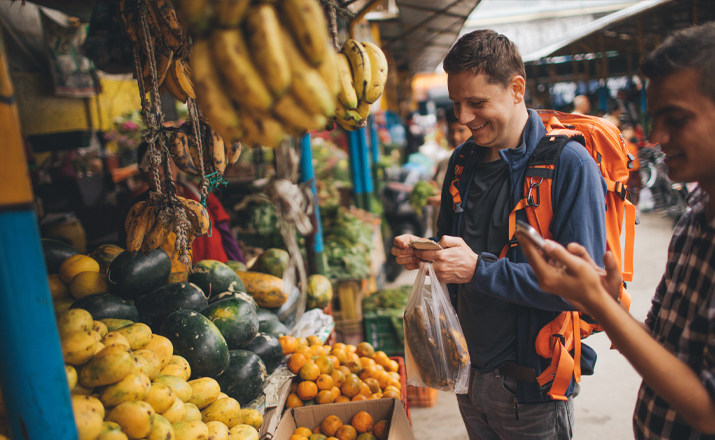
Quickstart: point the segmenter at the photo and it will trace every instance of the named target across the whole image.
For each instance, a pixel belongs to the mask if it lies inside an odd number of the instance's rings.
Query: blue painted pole
[[[379,142],[377,134],[377,125],[375,122],[373,117],[370,116],[368,125],[370,129],[370,141],[371,145],[372,161],[373,167],[379,163]]]
[[[358,151],[360,159],[360,165],[362,176],[364,193],[363,191],[364,207],[367,211],[372,212],[372,204],[373,184],[368,147],[367,149],[366,128],[357,129]]]
[[[299,166],[301,182],[310,182],[311,189],[315,201],[314,208],[314,220],[313,222],[315,229],[313,237],[313,257],[310,262],[311,268],[311,273],[324,274],[327,266],[326,258],[324,254],[324,245],[320,212],[318,202],[314,168],[312,159],[311,138],[310,134],[306,134],[301,139],[301,154]]]
[[[363,175],[360,164],[361,158],[359,146],[358,133],[357,131],[348,131],[349,160],[354,189],[355,203],[358,208],[365,208],[364,204],[363,195],[365,191],[363,180]]]
[[[3,136],[3,159],[0,164],[0,267],[0,387],[12,438],[27,440],[53,439],[60,440],[76,440],[78,436],[75,425],[68,386],[40,239],[39,229],[33,207],[33,197],[13,88],[8,72],[5,48],[0,34],[0,125]]]

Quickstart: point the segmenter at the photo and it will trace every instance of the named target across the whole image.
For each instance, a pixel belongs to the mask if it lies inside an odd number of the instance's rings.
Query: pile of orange
[[[398,370],[399,364],[382,351],[375,351],[372,345],[367,342],[361,342],[357,346],[340,343],[325,346],[318,337],[297,338],[287,335],[279,338],[285,354],[289,356],[287,364],[290,371],[297,375],[286,403],[288,408],[312,404],[322,404],[384,398],[401,399],[401,384]]]
[[[298,427],[293,433],[289,440],[386,440],[389,432],[389,425],[387,420],[382,420],[374,422],[373,418],[367,411],[360,411],[353,416],[349,424],[344,424],[342,420],[336,415],[332,415],[325,417],[319,425],[312,430],[306,427]]]

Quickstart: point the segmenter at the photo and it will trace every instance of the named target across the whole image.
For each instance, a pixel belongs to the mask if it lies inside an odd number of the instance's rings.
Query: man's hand
[[[451,283],[462,284],[470,282],[473,278],[476,267],[478,256],[464,241],[461,237],[448,236],[444,235],[439,243],[444,249],[433,251],[415,251],[414,253],[420,260],[433,262],[433,267],[438,280],[445,283]]]
[[[551,240],[546,240],[546,244],[543,250],[538,249],[535,244],[526,239],[520,239],[519,243],[536,275],[540,286],[543,290],[563,297],[580,310],[587,313],[589,305],[601,300],[607,295],[617,299],[621,285],[621,275],[613,256],[608,252],[604,257],[606,271],[597,266],[583,246],[576,243],[569,243],[568,249]],[[522,234],[517,231],[517,239]]]
[[[410,242],[421,238],[411,234],[404,234],[393,238],[393,246],[391,249],[391,254],[396,257],[395,259],[398,264],[402,265],[405,269],[409,270],[418,269],[420,260],[415,256],[414,249],[410,246]]]

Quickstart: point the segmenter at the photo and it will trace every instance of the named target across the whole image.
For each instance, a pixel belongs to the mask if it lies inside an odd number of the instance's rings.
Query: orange
[[[279,336],[279,341],[283,349],[283,353],[287,355],[294,352],[298,347],[298,342],[296,338],[290,335],[285,335],[280,337]]]
[[[398,371],[399,367],[399,365],[397,361],[390,359],[384,366],[387,371],[396,372]]]
[[[309,345],[306,338],[304,337],[300,337],[296,339],[298,339],[299,345],[309,346],[307,345]]]
[[[335,386],[333,386],[330,390],[330,391],[333,395],[334,396],[333,399],[337,399],[337,397],[341,395],[341,391],[339,387]]]
[[[388,372],[389,376],[398,381],[401,381],[401,378],[399,373],[397,372]]]
[[[305,436],[293,434],[290,438],[289,440],[307,440],[309,439]]]
[[[319,368],[321,374],[331,374],[334,370],[334,366],[332,362],[328,356],[322,355],[315,360],[316,364]]]
[[[363,433],[368,432],[372,429],[373,425],[373,419],[371,415],[365,411],[360,411],[353,416],[350,424],[355,428],[358,433]]]
[[[296,349],[295,353],[299,353],[303,355],[305,358],[309,360],[313,358],[314,354],[310,347],[306,346],[300,346]]]
[[[309,428],[305,427],[298,427],[294,432],[294,434],[301,435],[307,437],[309,437],[312,433],[312,432]]]
[[[369,398],[363,394],[357,394],[351,398],[351,401],[361,401],[366,400]]]
[[[299,375],[301,379],[306,380],[313,381],[317,379],[320,374],[320,368],[316,365],[314,361],[311,360],[307,362],[300,368]]]
[[[371,377],[364,379],[364,383],[368,386],[371,392],[372,393],[376,393],[380,391],[381,391],[379,384],[379,382],[375,379]]]
[[[376,440],[376,438],[373,434],[369,432],[366,432],[359,435],[356,440]]]
[[[313,430],[313,434],[322,434],[320,428],[320,426],[318,426]]]
[[[357,359],[348,359],[343,364],[347,366],[351,373],[358,374],[362,371],[362,367]]]
[[[389,385],[388,381],[393,379],[387,374],[387,372],[382,371],[384,372],[380,372],[378,377],[377,377],[380,387],[384,389],[385,388]]]
[[[352,397],[360,393],[361,388],[360,385],[361,381],[357,376],[353,374],[346,375],[346,377],[341,387],[342,394],[348,397]]]
[[[371,394],[372,394],[370,387],[363,381],[361,381],[360,384],[360,394],[365,395],[363,396],[368,396]]]
[[[390,359],[384,351],[376,351],[373,357],[373,358],[377,364],[382,365],[384,366]]]
[[[398,395],[402,393],[401,392],[400,389],[390,385],[391,386],[387,386],[384,390],[383,388],[383,393],[390,391],[391,391],[398,394]]]
[[[306,338],[306,340],[308,345],[312,346],[316,345],[323,346],[323,343],[318,336],[314,335],[311,335]]]
[[[383,419],[375,423],[373,427],[373,433],[377,438],[379,440],[386,440],[389,432],[389,427],[386,420]]]
[[[341,364],[338,368],[343,374],[347,376],[348,374],[352,373],[349,368],[345,365],[341,363]]]
[[[326,374],[322,374],[317,378],[316,383],[317,385],[319,390],[329,390],[333,387],[334,381],[333,383],[333,379],[330,375]]]
[[[322,356],[326,355],[326,351],[322,345],[311,345],[309,348],[311,352],[312,352],[314,356]]]
[[[374,360],[370,358],[366,357],[359,357],[359,361],[362,367],[365,368],[370,365],[374,365],[376,364]]]
[[[400,394],[394,391],[395,390],[391,390],[389,391],[383,392],[382,397],[383,398],[391,398],[398,399],[398,401],[401,397]]]
[[[344,364],[347,360],[348,353],[344,351],[333,351],[332,350],[331,355],[333,355],[338,359],[339,363],[338,365],[340,365]]]
[[[327,404],[332,403],[334,402],[336,397],[331,390],[320,390],[317,395],[315,399],[317,404]]]
[[[332,346],[331,353],[334,351],[344,351],[345,347],[345,344],[341,342],[337,342]]]
[[[286,407],[291,408],[303,406],[303,401],[299,398],[297,394],[293,393],[290,393],[287,398],[286,403]]]
[[[338,430],[335,435],[340,440],[355,440],[357,436],[357,433],[354,427],[350,425],[342,425]]]
[[[291,372],[295,374],[299,374],[298,373],[307,361],[307,358],[303,354],[299,353],[293,353],[290,357],[288,361],[288,367]]]
[[[367,369],[363,369],[358,375],[360,379],[364,381],[367,378],[371,377],[370,374],[370,373]]]
[[[401,390],[401,382],[398,380],[393,379],[395,378],[390,377],[387,382],[388,383],[388,387],[391,386],[393,386],[399,390],[400,388]]]
[[[370,343],[366,342],[362,342],[357,345],[355,353],[359,356],[371,357],[375,354],[375,350],[374,348]]]
[[[318,392],[317,386],[314,381],[306,380],[299,383],[297,393],[298,397],[299,397],[304,401],[312,399],[317,396]]]
[[[328,436],[334,436],[339,428],[343,426],[343,422],[338,416],[334,415],[329,415],[323,419],[320,425],[321,433]]]
[[[368,397],[368,399],[378,399],[382,398],[382,394],[381,392],[377,392]]]
[[[326,356],[331,360],[335,368],[336,367],[340,365],[340,362],[337,356],[331,355]]]
[[[346,354],[348,352],[355,353],[356,351],[356,346],[355,346],[351,344],[346,344],[345,347]]]
[[[341,386],[344,381],[346,375],[339,369],[335,369],[331,374],[332,380],[333,378],[334,385]]]
[[[350,401],[350,398],[346,396],[342,395],[340,395],[335,399],[335,403],[339,403],[348,402]]]

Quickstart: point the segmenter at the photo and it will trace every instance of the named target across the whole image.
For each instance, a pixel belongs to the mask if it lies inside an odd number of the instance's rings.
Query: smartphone
[[[414,240],[410,242],[410,246],[417,250],[439,250],[444,249],[438,243],[432,240],[424,239],[422,240]]]
[[[516,226],[516,230],[522,232],[530,240],[540,249],[544,249],[543,248],[545,244],[545,240],[532,226],[525,222],[521,220],[517,220]]]

